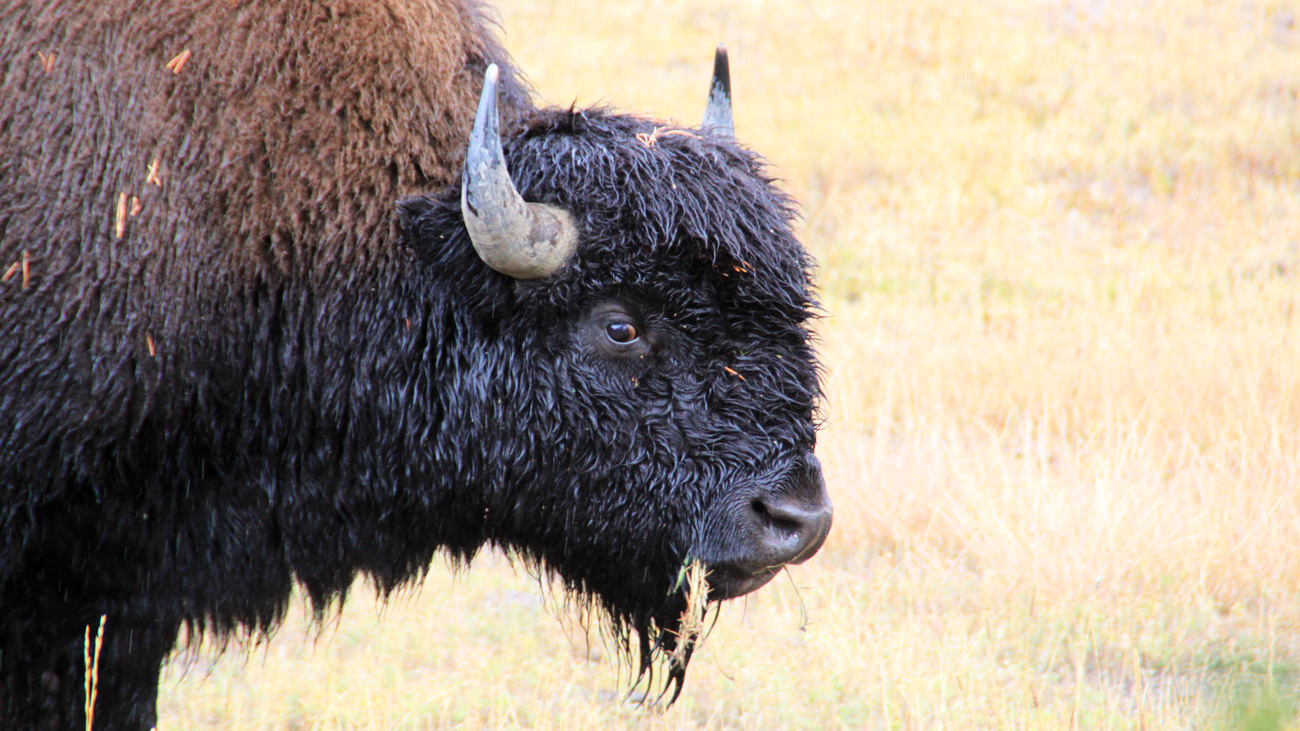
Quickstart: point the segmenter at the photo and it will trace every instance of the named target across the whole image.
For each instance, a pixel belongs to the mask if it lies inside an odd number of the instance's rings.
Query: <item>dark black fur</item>
[[[401,240],[319,276],[222,274],[219,255],[207,261],[204,308],[196,307],[183,270],[170,290],[134,292],[131,277],[75,280],[76,293],[50,296],[45,310],[10,281],[0,295],[0,632],[0,710],[10,726],[78,727],[83,632],[107,615],[96,728],[147,728],[152,722],[158,670],[183,624],[200,631],[269,630],[282,617],[296,580],[321,611],[342,600],[360,572],[386,591],[421,576],[437,550],[467,561],[486,544],[503,546],[557,574],[574,593],[598,600],[619,630],[639,632],[643,671],[657,646],[671,647],[683,601],[674,581],[688,557],[726,558],[734,514],[766,490],[792,489],[809,472],[819,385],[807,324],[815,309],[807,255],[791,233],[791,202],[768,180],[761,161],[731,140],[601,110],[532,112],[505,148],[510,168],[524,198],[565,207],[579,223],[582,238],[574,261],[545,281],[519,282],[488,269],[473,252],[461,219],[458,188],[400,203]],[[629,354],[608,350],[601,319],[611,306],[633,317],[650,349]],[[150,356],[134,302],[149,304],[159,352]],[[70,263],[49,261],[43,275]]]
[[[470,320],[443,331],[442,340],[468,330],[483,359],[474,361],[473,400],[456,393],[456,407],[442,413],[455,427],[444,432],[463,447],[453,461],[470,495],[485,499],[482,535],[556,567],[571,590],[597,596],[615,619],[638,630],[643,642],[659,637],[671,647],[681,596],[669,594],[685,557],[717,554],[728,541],[730,503],[744,504],[764,486],[799,480],[814,443],[814,409],[820,391],[806,324],[816,306],[809,289],[809,259],[790,231],[791,203],[766,177],[761,161],[732,141],[601,110],[551,111],[537,115],[505,152],[515,179],[525,199],[558,205],[576,214],[584,239],[575,262],[543,283],[523,283],[490,274],[472,252],[460,220],[458,188],[436,197],[410,199],[402,204],[403,229],[424,266],[427,289],[451,294],[436,304]],[[642,359],[612,360],[584,341],[582,326],[593,310],[608,302],[623,303],[660,340],[658,353]],[[457,439],[478,423],[528,427],[467,444]]]

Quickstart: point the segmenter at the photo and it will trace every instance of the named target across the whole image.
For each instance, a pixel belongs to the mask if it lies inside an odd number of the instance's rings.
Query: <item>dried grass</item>
[[[100,652],[102,647],[106,615],[102,615],[92,644],[91,625],[87,626],[83,645],[84,651],[84,691],[85,705],[84,710],[86,731],[92,731],[94,720],[94,711],[98,688],[99,660]]]

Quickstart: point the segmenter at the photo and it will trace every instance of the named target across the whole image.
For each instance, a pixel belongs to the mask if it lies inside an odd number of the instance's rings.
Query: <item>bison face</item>
[[[627,287],[618,277],[578,298],[579,308],[551,329],[553,374],[562,376],[547,386],[555,394],[556,432],[568,448],[551,456],[574,493],[589,497],[569,525],[597,526],[599,538],[621,535],[576,564],[581,571],[593,566],[610,572],[598,582],[588,570],[586,583],[610,587],[627,581],[627,571],[641,569],[636,585],[650,590],[638,602],[661,598],[686,558],[700,558],[708,565],[712,599],[738,596],[765,584],[782,565],[807,559],[819,548],[829,529],[831,513],[817,461],[813,455],[816,370],[800,320],[786,321],[784,337],[763,329],[763,312],[755,307],[737,307],[711,264],[656,259],[652,251],[636,269],[679,275],[661,279],[658,288]],[[573,542],[556,533],[537,544],[540,549]],[[640,553],[612,563],[606,556],[636,548]],[[563,567],[568,556],[546,555],[548,563]],[[530,525],[523,519],[510,528],[526,532]],[[535,291],[548,303],[552,292]],[[520,516],[537,514],[525,507]]]
[[[583,380],[570,388],[601,395],[573,414],[588,422],[594,416],[605,428],[596,435],[596,453],[619,456],[620,468],[602,478],[604,486],[632,480],[626,487],[632,501],[654,509],[650,516],[633,509],[629,514],[640,521],[655,515],[679,515],[674,523],[660,522],[653,530],[674,535],[671,555],[703,559],[709,568],[710,598],[725,599],[747,593],[767,582],[782,565],[801,562],[817,551],[830,528],[831,512],[817,459],[812,452],[816,370],[800,322],[788,322],[788,342],[766,341],[745,332],[762,317],[754,308],[743,308],[744,317],[727,322],[730,308],[717,289],[686,277],[678,282],[695,301],[693,318],[650,291],[624,290],[617,286],[595,294],[572,328],[570,349]],[[629,512],[627,505],[610,508]]]
[[[814,449],[820,386],[808,325],[817,308],[810,286],[810,260],[791,232],[791,202],[767,179],[761,162],[725,135],[659,126],[651,120],[596,111],[539,111],[505,148],[504,159],[522,199],[555,212],[572,227],[573,253],[543,278],[510,277],[486,266],[472,248],[457,192],[402,203],[402,230],[419,257],[421,285],[430,293],[430,341],[447,351],[436,360],[450,371],[430,380],[454,388],[432,396],[442,428],[430,449],[447,458],[439,469],[454,472],[459,494],[482,500],[456,514],[468,513],[487,539],[517,551],[561,576],[572,590],[599,599],[619,627],[637,628],[647,663],[647,636],[670,648],[684,602],[676,580],[685,561],[700,559],[707,565],[711,600],[738,596],[764,585],[784,564],[801,562],[817,551],[830,528],[831,510]]]

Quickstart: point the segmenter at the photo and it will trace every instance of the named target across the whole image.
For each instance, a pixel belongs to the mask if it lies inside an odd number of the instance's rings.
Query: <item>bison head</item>
[[[759,158],[735,142],[713,104],[704,128],[689,129],[598,109],[541,111],[528,117],[502,147],[496,132],[494,75],[489,71],[462,187],[402,203],[404,240],[417,252],[420,286],[429,289],[431,349],[462,381],[440,390],[431,405],[440,426],[428,446],[454,467],[455,494],[475,498],[456,513],[473,515],[472,533],[513,550],[559,575],[573,592],[599,600],[619,630],[638,630],[643,673],[657,649],[672,648],[685,600],[677,578],[684,563],[697,558],[707,565],[710,600],[744,595],[769,581],[782,566],[803,561],[818,550],[830,527],[831,509],[814,451],[820,386],[808,323],[818,309],[810,283],[810,259],[791,231],[792,203],[772,182]],[[685,667],[681,661],[669,672],[679,691]]]

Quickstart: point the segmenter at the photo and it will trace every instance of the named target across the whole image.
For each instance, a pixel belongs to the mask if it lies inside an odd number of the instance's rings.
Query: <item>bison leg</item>
[[[5,606],[0,633],[0,729],[86,730],[87,626],[94,692],[93,731],[149,730],[156,725],[156,696],[161,665],[175,643],[180,622],[159,620],[113,606],[101,614],[77,612],[75,617],[56,618],[33,607]],[[105,617],[102,645],[95,660],[95,645],[101,617]]]

